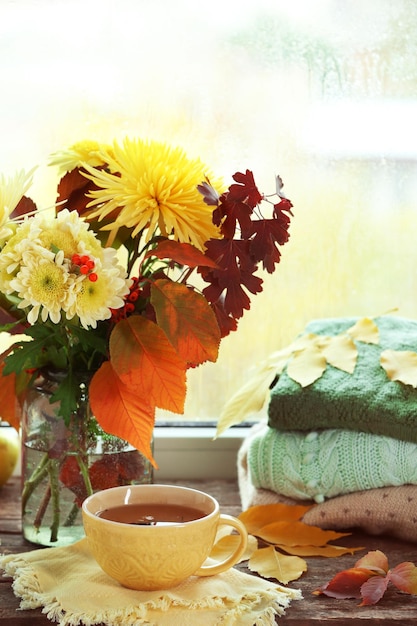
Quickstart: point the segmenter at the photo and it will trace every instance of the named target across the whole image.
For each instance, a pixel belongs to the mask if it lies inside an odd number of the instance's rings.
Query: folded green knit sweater
[[[417,352],[417,321],[391,316],[383,316],[375,319],[379,332],[379,344],[373,344],[355,341],[358,351],[358,356],[354,372],[350,374],[335,367],[328,365],[322,376],[309,386],[303,387],[289,377],[284,369],[272,389],[268,410],[268,423],[270,427],[280,430],[311,430],[325,428],[340,428],[379,434],[417,443],[417,389],[389,379],[380,364],[380,354],[387,349],[403,351],[408,350]],[[347,330],[357,322],[358,318],[336,318],[316,320],[307,325],[305,332],[329,336],[337,335]]]
[[[258,488],[269,489],[275,492],[297,500],[315,500],[318,504],[325,499],[349,493],[383,487],[417,484],[417,444],[379,435],[338,429],[331,429],[306,433],[290,431],[282,432],[266,427],[251,439],[247,457],[248,469],[253,485]]]

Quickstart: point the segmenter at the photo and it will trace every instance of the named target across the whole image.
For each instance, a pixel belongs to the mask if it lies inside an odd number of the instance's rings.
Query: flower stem
[[[35,529],[38,531],[40,527],[51,497],[51,492],[50,485],[48,485],[44,494],[40,505],[33,523]]]
[[[30,477],[24,484],[22,492],[22,509],[23,513],[25,512],[27,503],[29,499],[33,492],[36,488],[42,481],[48,473],[48,468],[50,460],[48,454],[49,453],[45,453],[41,460],[39,464]]]
[[[80,469],[81,474],[83,478],[86,490],[88,496],[93,494],[93,489],[90,478],[87,464],[85,463],[83,458],[82,457],[78,455],[77,457],[77,461]]]
[[[53,520],[51,526],[51,534],[50,541],[55,543],[58,539],[58,535],[60,520],[60,501],[59,478],[59,465],[56,461],[51,459],[49,466],[49,476],[53,510]]]

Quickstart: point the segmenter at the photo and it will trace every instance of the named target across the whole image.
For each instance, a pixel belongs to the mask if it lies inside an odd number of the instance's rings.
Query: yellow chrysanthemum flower
[[[155,141],[133,140],[126,138],[122,146],[115,142],[113,147],[114,157],[109,159],[110,170],[115,174],[102,170],[97,170],[84,163],[84,167],[89,173],[89,177],[99,189],[91,192],[90,197],[95,199],[87,206],[96,207],[90,216],[102,220],[114,211],[117,217],[102,229],[112,231],[112,240],[120,227],[126,227],[132,230],[131,236],[135,237],[143,229],[146,233],[145,238],[146,242],[155,234],[171,236],[177,241],[190,243],[202,250],[206,241],[219,237],[219,232],[212,222],[212,208],[205,203],[197,188],[208,176],[213,181],[213,177],[201,160],[188,158],[183,149]]]
[[[86,163],[92,167],[98,167],[107,163],[106,154],[112,154],[112,150],[111,146],[105,144],[101,144],[96,141],[88,140],[83,140],[72,145],[66,150],[60,151],[52,154],[49,161],[49,165],[57,165],[60,173],[70,172],[77,167],[81,167]]]
[[[23,169],[14,176],[7,179],[2,173],[0,176],[0,243],[13,234],[13,228],[9,221],[10,215],[16,207],[31,185],[32,184],[33,174],[36,168],[26,173]]]

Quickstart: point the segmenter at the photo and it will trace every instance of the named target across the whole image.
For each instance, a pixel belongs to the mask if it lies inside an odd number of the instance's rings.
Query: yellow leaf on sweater
[[[366,317],[359,320],[351,327],[346,331],[352,338],[365,343],[379,344],[379,332],[378,328],[376,324],[372,319]]]
[[[357,348],[351,336],[342,334],[330,337],[327,337],[327,341],[323,347],[323,353],[328,363],[334,367],[352,374],[355,368],[358,354]]]
[[[417,387],[417,353],[410,351],[397,351],[387,349],[382,352],[380,358],[381,365],[386,372],[389,379],[393,381],[398,381],[402,383],[413,387]]]
[[[216,436],[217,437],[230,427],[240,423],[246,419],[246,417],[259,413],[266,405],[270,396],[270,386],[276,376],[276,369],[269,365],[263,365],[245,385],[236,392],[226,404],[221,414],[217,425]]]
[[[287,375],[303,387],[305,387],[311,384],[321,377],[326,368],[326,359],[321,350],[318,346],[313,343],[311,345],[307,346],[303,349],[294,353],[292,358],[287,367]]]
[[[297,579],[307,570],[307,565],[303,558],[295,556],[290,556],[284,555],[276,551],[274,547],[270,546],[271,547],[261,548],[255,551],[248,562],[249,569],[257,573],[264,578],[273,578],[284,584]]]

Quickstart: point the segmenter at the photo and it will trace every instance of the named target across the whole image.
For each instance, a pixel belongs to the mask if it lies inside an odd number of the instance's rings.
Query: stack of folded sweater
[[[375,320],[379,334],[378,344],[355,341],[358,353],[353,374],[328,365],[322,375],[310,385],[303,387],[292,379],[284,369],[272,389],[268,409],[268,424],[258,425],[242,445],[238,460],[239,484],[243,508],[253,505],[277,502],[315,504],[304,516],[303,521],[322,527],[341,530],[359,527],[373,534],[387,533],[411,541],[417,541],[417,388],[389,379],[380,362],[381,353],[386,350],[417,352],[417,321],[385,315]],[[357,317],[315,320],[307,326],[306,332],[316,335],[333,336],[343,334],[357,322]]]

